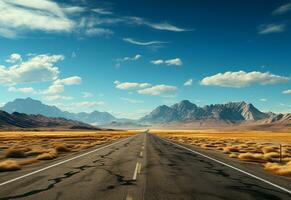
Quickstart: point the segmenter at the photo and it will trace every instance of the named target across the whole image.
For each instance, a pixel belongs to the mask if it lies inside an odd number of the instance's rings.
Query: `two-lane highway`
[[[170,199],[263,199],[275,200],[280,199],[291,199],[290,191],[285,188],[280,188],[270,184],[203,156],[192,152],[149,133],[143,133],[135,136],[76,155],[71,155],[42,165],[37,164],[32,167],[28,167],[20,171],[14,172],[0,173],[0,199],[30,199],[34,200],[42,199],[49,200],[54,199],[85,200],[108,199],[112,200],[119,199],[129,200],[144,199],[155,200]]]

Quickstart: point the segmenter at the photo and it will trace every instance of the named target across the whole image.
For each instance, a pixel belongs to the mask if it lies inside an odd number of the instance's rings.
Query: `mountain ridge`
[[[85,123],[97,125],[102,124],[109,123],[113,121],[118,121],[118,119],[109,113],[107,112],[103,112],[95,111],[88,113],[87,112],[73,113],[66,111],[64,111],[55,106],[47,105],[38,100],[33,99],[29,97],[25,99],[23,99],[19,98],[14,100],[7,103],[1,108],[0,109],[6,112],[11,114],[14,112],[16,112],[35,115],[40,114],[49,117],[60,117],[68,119],[80,121]]]
[[[99,130],[99,128],[80,122],[63,118],[58,118],[48,117],[41,115],[30,115],[22,113],[16,112],[12,112],[14,113],[10,114],[4,111],[0,111],[0,128],[3,129],[27,129],[31,128],[35,129],[42,128],[47,128],[68,129],[74,129]]]
[[[230,102],[223,104],[213,104],[207,105],[200,107],[193,103],[188,100],[182,100],[182,101],[171,106],[163,105],[159,106],[146,116],[142,117],[139,121],[145,123],[151,123],[155,124],[162,123],[183,122],[200,121],[217,121],[236,124],[234,123],[254,122],[271,123],[280,122],[284,123],[285,122],[290,123],[290,117],[283,114],[266,113],[262,112],[256,108],[253,104],[244,101],[236,102]]]

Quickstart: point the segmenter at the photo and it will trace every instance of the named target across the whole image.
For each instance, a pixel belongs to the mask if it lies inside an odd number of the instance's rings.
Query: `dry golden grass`
[[[279,175],[288,175],[288,170],[290,171],[291,163],[290,165],[291,157],[291,133],[287,133],[257,132],[225,132],[211,131],[208,133],[205,131],[164,131],[166,130],[158,131],[159,130],[150,131],[154,133],[174,141],[196,146],[202,148],[221,152],[231,158],[238,159],[242,161],[262,163],[266,163],[264,168],[267,170]],[[282,150],[281,163],[279,163],[280,159],[280,143],[282,146]]]
[[[7,171],[11,171],[20,170],[21,168],[21,167],[18,163],[17,161],[11,160],[6,160],[1,162],[0,163],[0,172]]]
[[[110,143],[116,140],[131,136],[138,133],[138,131],[86,131],[82,132],[0,132],[0,172],[16,170],[21,169],[22,166],[31,164],[37,162],[41,160],[50,160],[68,154],[68,153],[81,151],[95,146],[103,144]],[[9,158],[13,158],[13,160],[6,160]]]
[[[265,170],[270,171],[276,174],[286,176],[290,176],[291,178],[291,161],[289,161],[289,162],[285,164],[271,163],[266,163],[264,166]]]

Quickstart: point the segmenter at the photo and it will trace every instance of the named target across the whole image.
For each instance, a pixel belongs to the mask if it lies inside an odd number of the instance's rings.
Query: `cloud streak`
[[[133,44],[143,46],[155,45],[168,43],[169,42],[157,41],[150,41],[144,42],[135,40],[131,38],[123,38],[123,41]]]
[[[261,34],[279,33],[285,31],[286,27],[286,25],[284,24],[267,24],[265,25],[261,25],[259,28],[259,29],[258,33]]]
[[[173,65],[178,66],[182,66],[183,64],[182,60],[179,58],[173,58],[175,59],[163,60],[162,59],[154,60],[153,60],[149,62],[155,65],[160,65],[164,64],[169,66]]]
[[[291,11],[291,2],[280,6],[271,13],[274,15],[281,15],[286,13],[290,11]]]

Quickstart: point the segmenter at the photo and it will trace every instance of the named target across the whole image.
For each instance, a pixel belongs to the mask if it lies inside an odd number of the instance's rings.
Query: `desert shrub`
[[[22,148],[12,147],[8,149],[5,152],[5,157],[10,158],[25,158],[26,156],[26,154],[25,153],[31,149],[27,148]]]
[[[289,161],[289,162],[285,164],[271,163],[267,163],[264,165],[264,169],[268,171],[270,171],[276,174],[286,176],[291,176],[291,161]]]
[[[264,161],[264,156],[263,154],[253,153],[241,153],[243,154],[239,154],[238,157],[240,160],[249,161],[254,161],[259,162],[257,161],[261,162]]]
[[[39,155],[38,155],[36,159],[39,160],[50,160],[56,158],[58,155],[57,151],[54,149],[52,149],[47,152],[43,153]]]
[[[0,172],[9,171],[20,170],[21,168],[21,167],[16,161],[12,160],[6,160],[1,162],[0,163]]]

